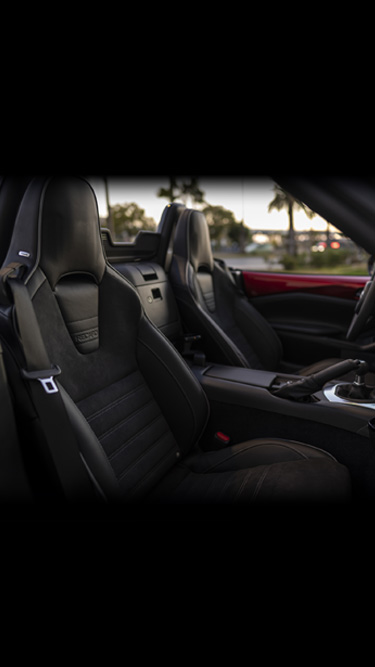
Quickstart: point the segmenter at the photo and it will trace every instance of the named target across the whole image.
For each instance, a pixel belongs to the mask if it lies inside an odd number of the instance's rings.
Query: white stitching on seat
[[[269,467],[266,467],[257,484],[252,497],[252,501],[254,501],[258,495],[260,490],[267,475],[269,471]]]
[[[310,458],[304,454],[293,447],[290,446],[289,442],[283,442],[279,440],[275,439],[274,440],[265,438],[264,441],[255,445],[252,445],[248,443],[244,443],[242,448],[235,452],[230,454],[219,462],[206,469],[206,472],[213,470],[228,461],[235,458],[241,454],[248,449],[255,449],[260,447],[264,447],[267,442],[293,451],[301,457],[299,458],[306,459]],[[297,444],[306,444],[304,443],[296,443]],[[319,449],[314,447],[313,449]],[[264,465],[263,463],[258,465]]]

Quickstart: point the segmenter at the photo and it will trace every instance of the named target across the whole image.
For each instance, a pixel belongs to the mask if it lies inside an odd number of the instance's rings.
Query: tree
[[[243,222],[233,221],[235,222],[228,226],[228,236],[234,243],[238,244],[238,249],[240,253],[245,252],[245,247],[250,241],[252,237],[251,233],[249,228],[245,226]]]
[[[215,206],[207,204],[202,210],[202,212],[205,216],[209,227],[210,239],[220,243],[221,239],[228,236],[227,232],[229,226],[236,223],[233,212],[220,205],[215,205]]]
[[[188,198],[190,197],[193,203],[204,203],[204,199],[205,193],[198,187],[198,179],[195,177],[189,177],[191,178],[184,181],[185,177],[180,178],[176,177],[169,177],[170,184],[168,188],[160,188],[157,194],[158,197],[165,197],[168,201],[172,202],[179,199],[187,206]]]
[[[126,241],[132,241],[140,230],[146,230],[155,231],[156,223],[152,218],[146,216],[145,210],[139,207],[135,202],[130,203],[118,204],[113,206],[111,210],[115,234],[116,238]]]
[[[278,210],[287,209],[289,221],[288,246],[288,254],[295,256],[297,253],[294,225],[294,210],[299,208],[303,209],[306,215],[311,219],[316,213],[306,206],[303,202],[299,200],[275,183],[274,190],[274,199],[268,204],[268,212],[274,209]]]
[[[239,222],[235,219],[234,212],[219,205],[214,206],[207,204],[202,211],[206,218],[209,227],[211,240],[218,242],[225,238],[237,244],[240,252],[244,252],[244,248],[251,238],[251,234],[250,229],[243,224],[243,222]]]

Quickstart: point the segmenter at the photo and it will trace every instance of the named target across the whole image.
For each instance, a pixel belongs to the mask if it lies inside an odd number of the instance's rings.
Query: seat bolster
[[[267,321],[236,286],[234,282],[228,275],[228,270],[223,269],[219,264],[215,262],[214,276],[217,310],[217,314],[223,330],[227,332],[233,342],[246,358],[249,366],[253,368],[262,368],[266,370],[275,370],[278,366],[283,352],[281,342],[277,334]]]
[[[209,412],[209,405],[207,397],[200,384],[184,360],[169,341],[152,323],[145,314],[141,320],[139,328],[136,354],[139,367],[175,438],[182,452],[187,453],[199,439],[207,423]]]
[[[233,304],[233,312],[238,327],[242,334],[246,339],[251,349],[260,361],[262,366],[266,370],[275,370],[279,365],[283,352],[281,341],[274,330],[269,324],[251,304],[243,297],[236,295]]]
[[[262,465],[271,465],[275,463],[295,460],[326,459],[336,462],[335,458],[329,453],[319,448],[296,441],[277,438],[257,438],[219,450],[200,452],[198,456],[192,455],[186,460],[186,464],[193,470],[197,472],[217,472],[240,469]]]
[[[120,501],[120,487],[113,470],[105,453],[101,444],[81,412],[61,385],[59,385],[60,392],[68,415],[77,438],[81,454],[86,464],[92,478],[94,482],[108,501],[115,502]]]

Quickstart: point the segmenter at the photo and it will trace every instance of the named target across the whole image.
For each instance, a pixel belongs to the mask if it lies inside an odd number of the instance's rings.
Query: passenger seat
[[[250,303],[246,296],[239,290],[229,270],[213,259],[207,221],[202,212],[192,209],[185,209],[179,217],[175,234],[173,256],[169,274],[183,323],[189,330],[201,333],[207,357],[215,362],[237,366],[276,371],[280,369],[283,351],[281,342],[276,332],[267,321]],[[337,362],[340,359],[333,358],[322,360],[298,371],[302,375],[312,374]]]
[[[47,470],[57,496],[63,495],[62,473],[75,475],[75,464],[95,491],[95,497],[117,505],[224,505],[288,504],[341,502],[350,500],[351,487],[349,471],[325,451],[291,439],[268,438],[248,440],[218,451],[202,452],[198,445],[209,415],[209,403],[201,386],[175,349],[146,316],[136,289],[108,264],[103,252],[96,198],[89,184],[79,177],[37,177],[31,182],[20,205],[8,253],[2,269],[2,303],[0,307],[0,337],[5,342],[7,371],[16,403],[25,420],[24,432],[28,459],[33,461],[39,484],[47,481]],[[51,455],[51,444],[46,434],[45,418],[37,408],[35,387],[51,407],[60,396],[73,438],[65,438],[66,458],[74,439],[78,445],[76,463],[70,467],[61,451],[59,460]],[[24,314],[16,305],[19,294],[31,315],[35,312],[36,323],[28,334],[21,326]],[[50,363],[41,369],[37,357],[43,348]],[[44,502],[50,502],[51,489],[48,483]],[[20,340],[16,318],[21,329]]]

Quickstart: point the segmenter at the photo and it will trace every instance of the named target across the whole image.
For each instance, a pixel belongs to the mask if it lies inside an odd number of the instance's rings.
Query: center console
[[[356,398],[339,391],[342,385],[351,387],[352,383],[341,382],[339,378],[327,382],[320,388],[305,396],[295,398],[282,395],[281,388],[295,386],[305,380],[301,376],[212,364],[208,364],[204,367],[193,367],[193,371],[211,401],[257,409],[267,412],[325,424],[357,434],[368,438],[368,421],[375,416],[375,392],[364,398]]]

